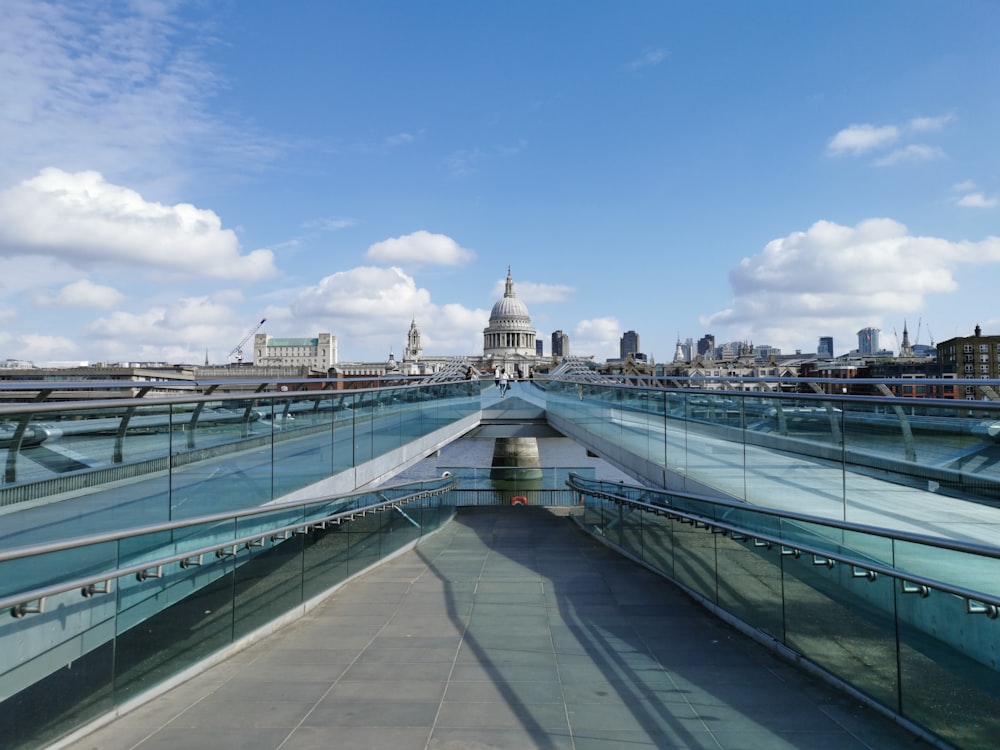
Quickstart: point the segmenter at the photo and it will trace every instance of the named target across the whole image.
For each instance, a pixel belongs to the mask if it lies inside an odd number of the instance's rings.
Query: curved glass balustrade
[[[759,505],[951,538],[992,543],[996,535],[982,525],[1000,520],[993,510],[1000,505],[1000,403],[984,402],[651,388],[595,382],[544,381],[547,419],[562,431],[650,483],[675,490],[739,500]]]
[[[95,534],[87,545],[53,549],[28,561],[0,553],[0,592],[8,614],[0,618],[0,643],[23,644],[0,652],[5,738],[34,723],[45,738],[101,714],[312,597],[438,522],[444,512],[434,504],[358,516],[349,524],[321,524],[278,501],[387,456],[398,462],[423,439],[474,424],[483,408],[501,403],[490,381],[426,383],[360,391],[331,391],[323,381],[187,385],[198,392],[156,392],[130,383],[127,396],[89,399],[61,391],[70,400],[0,404],[0,458],[5,471],[0,490],[0,550]],[[544,408],[550,425],[646,482],[671,489],[671,515],[610,504],[622,487],[591,484],[582,519],[605,538],[667,573],[711,603],[848,682],[871,699],[962,747],[985,747],[980,738],[995,736],[998,600],[996,543],[1000,489],[1000,405],[979,402],[705,390],[537,378],[516,395]],[[448,503],[509,502],[508,497],[475,488],[454,493]],[[578,491],[550,490],[522,495],[532,503],[577,502]],[[73,589],[24,601],[17,593],[56,587],[71,572]],[[70,708],[55,718],[42,713],[42,692]],[[59,675],[51,694],[30,681],[31,676]],[[56,642],[34,621],[60,627],[67,637]],[[142,539],[112,532],[147,526]],[[108,584],[108,569],[131,571]],[[320,516],[345,509],[317,504]],[[385,497],[359,496],[358,503],[384,502]]]
[[[0,553],[0,733],[5,748],[37,748],[96,718],[104,715],[207,658],[221,652],[292,612],[296,613],[336,585],[438,528],[452,513],[447,497],[455,483],[441,479],[366,493],[214,516]]]
[[[712,607],[727,613],[758,639],[782,644],[883,707],[959,748],[993,749],[1000,726],[1000,674],[996,651],[1000,638],[1000,549],[956,544],[706,498],[699,498],[573,477],[569,485],[587,500],[578,513],[583,527],[684,586]]]
[[[0,509],[6,513],[0,543],[22,545],[106,530],[182,519],[273,502],[293,492],[385,456],[464,419],[474,419],[481,408],[480,383],[464,382],[402,385],[398,387],[349,391],[320,390],[329,380],[282,384],[228,382],[199,385],[203,393],[130,397],[134,388],[118,385],[129,397],[87,400],[82,392],[72,401],[0,405],[0,464],[5,467],[4,483],[0,484]],[[75,384],[62,384],[59,393],[69,397]]]

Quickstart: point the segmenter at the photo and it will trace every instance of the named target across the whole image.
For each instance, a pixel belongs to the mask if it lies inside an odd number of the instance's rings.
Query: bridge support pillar
[[[540,486],[542,475],[538,444],[535,437],[509,437],[507,438],[496,438],[494,448],[490,474],[491,484],[500,489],[531,489]]]

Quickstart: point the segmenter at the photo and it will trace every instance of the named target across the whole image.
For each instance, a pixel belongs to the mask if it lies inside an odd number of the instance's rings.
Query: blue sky
[[[1000,276],[1000,4],[985,1],[705,2],[352,2],[4,0],[0,37],[0,358],[59,361],[225,362],[231,349],[264,317],[263,331],[282,338],[336,334],[341,361],[382,360],[403,350],[410,320],[416,318],[427,354],[475,354],[509,266],[547,353],[552,330],[568,332],[572,354],[615,357],[623,331],[637,330],[643,350],[660,362],[672,358],[676,339],[704,335],[814,352],[820,335],[833,335],[837,354],[856,346],[860,327],[881,327],[883,345],[895,349],[905,321],[918,344],[1000,328],[996,291]]]

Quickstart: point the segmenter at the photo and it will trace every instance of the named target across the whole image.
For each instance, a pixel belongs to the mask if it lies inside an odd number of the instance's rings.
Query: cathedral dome
[[[519,319],[530,324],[530,317],[525,304],[520,300],[513,296],[504,296],[494,304],[490,317],[491,321],[502,319]]]
[[[506,358],[514,356],[525,357],[534,357],[536,333],[531,326],[531,320],[526,305],[515,296],[510,268],[508,270],[504,296],[495,303],[492,309],[488,326],[484,331],[484,357]]]

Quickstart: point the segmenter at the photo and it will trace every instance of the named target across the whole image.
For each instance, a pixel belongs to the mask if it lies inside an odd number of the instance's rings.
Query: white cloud
[[[387,137],[384,142],[386,146],[391,148],[410,144],[415,142],[416,138],[412,133],[401,132]]]
[[[904,133],[929,133],[942,130],[946,124],[955,119],[952,114],[942,116],[913,118],[903,126],[890,125],[878,126],[870,124],[854,124],[836,134],[827,144],[827,154],[833,158],[846,155],[857,156],[878,150],[886,149],[899,141]],[[940,147],[924,144],[907,144],[895,149],[875,162],[876,166],[892,166],[908,163],[919,163],[941,158],[945,155]]]
[[[475,259],[475,253],[462,247],[447,235],[433,234],[424,230],[420,230],[411,234],[378,242],[370,246],[365,254],[368,260],[381,263],[425,263],[445,265],[457,265],[469,262]]]
[[[618,356],[620,340],[623,330],[617,318],[611,317],[601,317],[582,321],[576,325],[570,338],[570,350],[571,354],[583,356],[594,355],[599,361]]]
[[[992,208],[1000,205],[1000,201],[997,196],[987,196],[981,193],[977,192],[964,195],[957,201],[957,205],[965,207],[984,208]]]
[[[140,194],[130,189],[109,183],[97,172],[70,173],[48,167],[35,177],[0,193],[0,255],[15,256],[29,255],[56,258],[79,267],[108,263],[174,272],[195,277],[229,278],[247,281],[269,277],[276,273],[271,250],[259,249],[243,256],[234,230],[222,228],[220,218],[213,212],[187,204],[165,205],[144,200]]]
[[[86,330],[94,351],[102,361],[130,361],[203,362],[207,354],[210,363],[226,363],[228,355],[261,318],[241,318],[229,304],[239,302],[238,296],[224,293],[208,296],[182,297],[169,304],[153,304],[143,310],[133,311],[119,310],[91,322]]]
[[[989,237],[979,242],[952,242],[941,238],[911,236],[904,225],[887,218],[875,218],[851,227],[821,220],[808,229],[768,243],[758,254],[744,259],[729,274],[734,296],[731,307],[701,318],[703,326],[726,326],[732,337],[787,347],[801,340],[802,330],[830,331],[840,337],[848,336],[868,325],[878,325],[883,318],[921,311],[928,295],[957,291],[954,272],[960,264],[991,264],[1000,262],[1000,237]]]
[[[480,165],[491,160],[511,158],[521,153],[526,147],[526,142],[522,139],[513,145],[491,149],[484,149],[458,150],[449,155],[445,160],[445,165],[452,176],[460,178],[468,176],[477,172]]]
[[[44,306],[53,306],[86,309],[110,309],[121,303],[126,298],[116,289],[109,286],[97,284],[87,279],[81,279],[64,286],[59,292],[51,296],[40,296],[37,301]]]
[[[417,288],[414,279],[398,268],[359,267],[325,277],[319,283],[300,292],[292,305],[292,314],[311,318],[331,316],[338,318],[354,318],[376,322],[372,329],[378,329],[378,320],[388,318],[409,318],[414,310],[430,304],[429,292]]]
[[[656,66],[668,57],[668,50],[661,48],[646,51],[637,58],[632,60],[625,64],[625,69],[629,71],[636,71],[647,67]]]
[[[48,360],[63,361],[73,359],[72,355],[79,352],[79,346],[69,338],[62,336],[54,336],[41,334],[29,333],[18,337],[18,345],[16,358],[36,362]]]
[[[414,279],[398,268],[358,267],[330,275],[315,285],[299,291],[289,309],[271,308],[268,313],[300,330],[311,325],[318,331],[330,331],[340,338],[340,354],[342,361],[383,360],[391,350],[398,356],[403,351],[410,322],[415,319],[422,333],[422,346],[427,353],[464,355],[482,349],[482,332],[488,322],[489,312],[482,310],[472,310],[456,304],[434,305],[428,291],[417,286]]]
[[[514,279],[514,295],[528,306],[552,302],[564,302],[570,299],[575,289],[567,285],[561,285],[545,284],[528,281],[518,281]],[[506,284],[506,276],[496,282],[492,291],[492,296],[498,299],[504,295]]]
[[[958,192],[967,192],[975,190],[977,186],[975,182],[971,180],[967,180],[962,182],[954,184],[951,189]]]
[[[875,165],[880,166],[892,166],[909,163],[919,163],[943,158],[944,154],[943,150],[937,147],[921,144],[910,144],[902,148],[894,150],[887,155],[876,160]]]
[[[913,118],[909,123],[910,129],[916,132],[926,132],[939,131],[947,124],[955,119],[953,113],[936,117],[921,117]]]
[[[830,156],[858,155],[890,145],[898,140],[900,135],[899,130],[896,126],[877,126],[869,124],[861,124],[859,125],[852,125],[836,134],[829,142],[827,146],[827,151]]]
[[[319,219],[311,220],[303,223],[303,228],[324,231],[338,231],[356,225],[356,220],[349,218],[321,218]]]
[[[225,160],[230,168],[244,169],[272,157],[279,148],[245,130],[234,128],[209,113],[210,100],[223,83],[205,56],[210,26],[197,15],[202,9],[188,3],[167,2],[106,3],[99,0],[79,0],[69,3],[47,0],[4,0],[0,40],[0,143],[4,144],[5,159],[0,160],[0,184],[10,184],[52,163],[71,170],[99,168],[133,184],[154,182],[173,186],[187,180],[187,169],[195,163]]]

